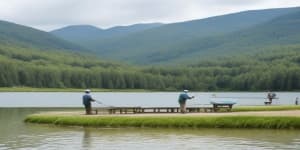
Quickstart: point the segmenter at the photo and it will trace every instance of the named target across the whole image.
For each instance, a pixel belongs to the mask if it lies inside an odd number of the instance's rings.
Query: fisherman
[[[276,94],[271,92],[272,91],[268,91],[268,93],[267,97],[269,100],[269,104],[272,104],[272,100],[276,97]]]
[[[191,99],[195,97],[193,96],[190,97],[188,94],[188,90],[184,90],[183,93],[180,94],[178,100],[178,101],[180,105],[180,112],[182,113],[186,113],[186,101],[187,99]]]
[[[91,90],[87,89],[85,91],[85,96],[84,94],[82,98],[83,100],[83,104],[85,107],[86,115],[88,115],[92,114],[91,110],[92,112],[91,102],[95,101],[90,94]]]

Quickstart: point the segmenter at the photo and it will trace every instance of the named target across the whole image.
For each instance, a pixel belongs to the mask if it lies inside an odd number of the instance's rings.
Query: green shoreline
[[[143,128],[141,127],[164,128],[251,128],[274,129],[300,129],[300,116],[264,116],[250,115],[236,116],[230,115],[229,111],[227,116],[203,116],[175,115],[161,115],[157,114],[148,116],[130,115],[93,115],[85,116],[80,113],[68,115],[60,114],[43,113],[39,114],[35,114],[27,116],[24,121],[29,123],[50,124],[67,126],[102,127],[116,128],[123,127],[136,127]],[[233,109],[234,112],[242,112],[249,111],[247,112],[264,111],[273,111],[294,110],[300,110],[300,106],[240,106]],[[84,112],[83,108],[81,112]]]
[[[25,122],[32,123],[46,124],[50,124],[66,126],[100,127],[116,128],[125,127],[136,127],[140,128],[144,127],[157,128],[244,128],[279,129],[300,129],[300,117],[282,117],[274,116],[270,117],[262,116],[209,116],[202,117],[182,116],[173,116],[141,117],[119,116],[105,116],[97,117],[75,116],[68,116],[46,115],[29,115],[25,120]]]

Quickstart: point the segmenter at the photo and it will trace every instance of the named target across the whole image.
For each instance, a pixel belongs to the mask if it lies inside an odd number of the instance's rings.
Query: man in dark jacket
[[[188,94],[188,90],[184,90],[183,93],[180,94],[178,100],[178,101],[180,105],[180,109],[181,113],[186,113],[186,101],[187,99],[191,99],[195,97],[193,96],[190,97]]]
[[[92,92],[88,89],[86,90],[85,91],[85,96],[84,94],[82,100],[83,98],[83,104],[85,107],[86,115],[88,115],[92,114],[91,110],[92,112],[91,102],[96,101],[91,97],[90,92]]]
[[[272,104],[272,100],[276,98],[276,94],[271,92],[272,91],[268,91],[267,97],[269,101],[269,104]]]

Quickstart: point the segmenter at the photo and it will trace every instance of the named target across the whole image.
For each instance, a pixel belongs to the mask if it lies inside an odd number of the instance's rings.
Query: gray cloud
[[[50,30],[68,25],[79,24],[89,24],[104,28],[120,25],[126,25],[138,23],[157,22],[166,22],[164,23],[176,22],[201,18],[246,10],[271,8],[278,7],[287,7],[298,6],[300,5],[300,1],[290,0],[251,0],[247,1],[243,0],[108,0],[39,0],[0,0],[0,20],[6,20],[38,28],[44,30]]]

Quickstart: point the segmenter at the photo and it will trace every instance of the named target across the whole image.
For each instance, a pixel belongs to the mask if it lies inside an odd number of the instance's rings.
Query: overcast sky
[[[293,7],[300,6],[300,0],[0,0],[0,20],[4,20],[21,24],[47,31],[66,26],[71,25],[87,24],[96,26],[100,28],[108,28],[114,26],[135,24],[138,23],[144,23],[159,22],[166,23],[177,22],[202,18],[247,10],[288,7]]]

